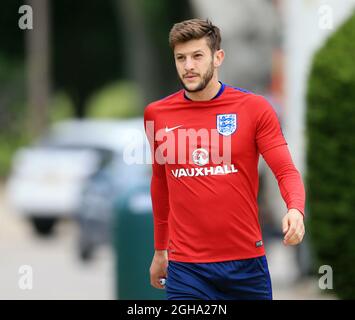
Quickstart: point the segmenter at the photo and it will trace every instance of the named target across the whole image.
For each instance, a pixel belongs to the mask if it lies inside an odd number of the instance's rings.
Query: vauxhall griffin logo
[[[209,159],[208,151],[206,149],[200,148],[198,149],[196,149],[192,154],[192,158],[193,162],[197,165],[202,166],[206,165],[208,163]]]
[[[237,173],[238,169],[235,168],[234,164],[227,164],[215,166],[205,167],[202,168],[205,165],[209,162],[209,154],[207,150],[203,148],[200,148],[195,150],[192,154],[192,159],[194,164],[200,166],[201,168],[195,167],[189,168],[179,168],[171,171],[175,178],[190,177],[208,176],[217,175],[224,175],[228,174]]]

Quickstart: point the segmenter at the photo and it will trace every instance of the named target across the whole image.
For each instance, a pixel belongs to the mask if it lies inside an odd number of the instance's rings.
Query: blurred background
[[[355,299],[355,247],[352,235],[355,224],[354,204],[355,126],[355,0],[247,0],[187,0],[175,1],[153,0],[90,0],[84,1],[54,0],[3,0],[0,15],[0,299],[164,299],[164,293],[149,286],[149,268],[153,253],[153,229],[149,188],[150,180],[149,149],[144,138],[142,114],[146,104],[180,89],[168,41],[168,33],[174,23],[191,18],[210,18],[221,30],[226,58],[219,74],[223,82],[266,96],[277,112],[294,161],[303,176],[306,187],[306,235],[302,244],[296,247],[286,247],[282,244],[281,221],[286,209],[274,177],[261,157],[259,202],[260,216],[275,299]],[[127,157],[141,157],[141,164],[127,165]],[[128,145],[140,154],[125,154]]]

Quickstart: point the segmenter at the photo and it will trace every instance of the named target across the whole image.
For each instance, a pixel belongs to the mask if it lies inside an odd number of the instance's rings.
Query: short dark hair
[[[190,19],[174,24],[169,34],[169,44],[173,51],[176,44],[186,42],[190,40],[197,40],[206,37],[208,45],[213,53],[220,49],[221,41],[220,29],[216,26],[208,19],[205,20],[201,19]]]

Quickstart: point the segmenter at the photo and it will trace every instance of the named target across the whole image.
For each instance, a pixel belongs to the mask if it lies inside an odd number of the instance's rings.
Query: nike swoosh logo
[[[182,127],[182,125],[180,125],[175,127],[169,128],[166,126],[165,128],[165,132],[169,132],[174,130],[180,127]]]

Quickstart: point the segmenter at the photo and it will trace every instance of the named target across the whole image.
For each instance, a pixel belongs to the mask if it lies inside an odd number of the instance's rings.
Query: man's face
[[[174,57],[178,75],[185,90],[189,92],[197,92],[203,90],[208,85],[214,74],[216,66],[215,65],[215,59],[207,43],[206,37],[198,40],[191,40],[187,42],[177,44],[174,49]]]

